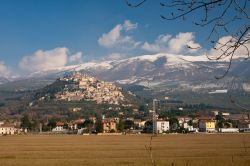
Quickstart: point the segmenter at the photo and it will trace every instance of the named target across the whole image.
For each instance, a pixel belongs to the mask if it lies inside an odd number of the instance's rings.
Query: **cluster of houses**
[[[5,122],[0,122],[0,135],[12,135],[16,133],[16,129],[14,125],[13,124],[3,123]]]
[[[106,118],[103,115],[102,122],[102,133],[114,133],[121,132],[119,127],[119,123],[123,123],[125,126],[125,131],[132,133],[140,133],[144,131],[145,127],[147,127],[147,122],[151,122],[152,128],[151,132],[154,132],[159,134],[173,132],[205,132],[209,133],[220,132],[250,132],[250,121],[249,116],[244,116],[241,114],[237,114],[231,115],[228,113],[223,113],[223,117],[226,119],[229,118],[236,122],[236,127],[229,123],[230,126],[218,127],[218,122],[215,118],[215,116],[207,116],[203,117],[193,118],[186,116],[177,116],[176,119],[179,122],[170,124],[170,120],[156,119],[152,123],[152,119],[145,120],[137,119],[133,118],[133,117],[122,119],[118,117]],[[73,121],[69,122],[67,128],[71,130],[75,130],[79,129],[79,124],[82,124],[86,119],[80,119]],[[51,130],[55,132],[65,131],[65,123],[58,122],[55,128]],[[96,122],[96,117],[90,117],[89,119],[95,124]],[[130,123],[129,127],[125,125],[128,121]]]
[[[170,119],[167,120],[158,118],[157,114],[156,117],[153,121],[150,118],[145,120],[133,118],[133,117],[122,118],[116,117],[111,117],[107,118],[103,116],[100,124],[102,129],[102,133],[108,134],[111,133],[119,133],[123,132],[130,133],[140,133],[145,132],[145,128],[150,128],[147,133],[151,133],[153,132],[159,134],[173,132],[180,132],[184,133],[189,132],[204,132],[208,133],[221,132],[250,132],[250,119],[249,115],[240,114],[236,114],[222,113],[223,119],[225,120],[229,120],[225,126],[218,125],[219,121],[215,119],[218,114],[218,111],[213,111],[214,115],[192,118],[188,116],[176,116],[174,121]],[[84,131],[90,133],[97,132],[96,129],[97,117],[92,116],[87,119],[79,119],[66,122],[57,121],[55,127],[51,128],[51,132],[58,133],[66,133],[69,131],[77,131],[78,134],[83,134]],[[19,134],[26,131],[20,129],[20,124],[12,123],[14,124],[8,123],[0,122],[0,135],[8,135]],[[82,125],[88,121],[92,125]],[[121,128],[121,124],[123,124],[123,128]]]
[[[21,129],[20,127],[20,123],[12,123],[1,121],[0,122],[0,136],[5,135],[11,135],[25,133],[27,132],[27,129]]]
[[[66,132],[68,130],[76,130],[81,129],[83,124],[85,121],[85,119],[76,119],[78,120],[73,120],[69,122],[62,122],[60,121],[56,122],[56,126],[54,128],[53,127],[51,131],[54,132]],[[89,117],[89,119],[87,119],[94,123],[95,125],[96,121],[96,117]]]
[[[77,72],[72,75],[63,77],[59,80],[68,82],[71,84],[66,84],[64,90],[60,92],[55,95],[57,99],[58,100],[75,101],[86,100],[90,100],[95,101],[99,104],[104,103],[113,104],[117,104],[115,105],[121,104],[121,102],[125,100],[125,98],[121,91],[121,88],[119,88],[113,84],[108,82],[97,80],[96,78],[85,75],[83,75]]]

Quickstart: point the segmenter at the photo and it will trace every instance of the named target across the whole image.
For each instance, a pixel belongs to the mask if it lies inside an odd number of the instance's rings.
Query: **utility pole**
[[[153,99],[153,109],[152,118],[153,124],[153,128],[152,132],[154,132],[151,134],[157,134],[157,128],[156,124],[157,126],[156,122],[157,118],[156,120],[156,105],[157,99]]]
[[[40,134],[42,133],[42,123],[40,122],[39,126]]]

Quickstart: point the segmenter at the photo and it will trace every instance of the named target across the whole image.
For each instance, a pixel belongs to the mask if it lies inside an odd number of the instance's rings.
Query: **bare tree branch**
[[[140,6],[148,0],[143,0],[140,2],[136,4],[132,4],[128,1],[130,0],[125,0],[126,4],[131,7],[139,7]]]
[[[170,20],[175,20],[189,14],[190,13],[194,12],[194,11],[204,7],[206,7],[210,5],[218,3],[224,0],[218,0],[216,1],[212,1],[208,3],[201,2],[200,1],[201,5],[199,5],[193,8],[191,7],[189,7],[189,10],[184,12],[183,13],[176,16],[171,17],[173,18],[168,18],[162,15],[161,15],[163,19]],[[183,3],[182,5],[187,5],[187,3]]]
[[[160,2],[160,6],[164,8],[169,12],[168,16],[161,14],[160,17],[164,20],[169,20],[186,19],[186,16],[202,11],[204,12],[204,16],[198,17],[192,21],[196,25],[202,27],[208,26],[211,30],[206,40],[210,44],[211,44],[213,49],[220,53],[214,57],[213,57],[207,53],[207,58],[210,60],[219,60],[228,59],[229,61],[227,68],[224,74],[220,76],[216,76],[216,79],[221,79],[227,75],[231,67],[233,59],[238,57],[243,57],[236,52],[242,48],[246,51],[246,60],[250,57],[249,51],[250,37],[249,26],[250,28],[249,19],[249,4],[250,0],[174,0],[170,1],[165,2]],[[132,4],[129,2],[134,0],[125,0],[128,6],[135,7],[139,7],[147,1],[143,0],[136,4]],[[223,43],[219,41],[226,34],[233,38]],[[190,49],[200,49],[198,48],[194,48],[188,45],[186,46]],[[237,25],[238,29],[233,28],[232,24]]]

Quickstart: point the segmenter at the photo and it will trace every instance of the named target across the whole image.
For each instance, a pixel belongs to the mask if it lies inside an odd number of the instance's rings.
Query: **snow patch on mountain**
[[[161,84],[165,83],[165,81],[141,81],[136,84],[139,85],[147,87],[155,87]]]
[[[96,69],[94,70],[99,69],[103,69],[107,70],[113,68],[113,67],[110,63],[113,61],[107,61],[105,62],[99,62],[101,63],[95,62],[90,62],[82,64],[76,67],[76,71],[85,70],[92,69]]]
[[[244,91],[250,92],[250,83],[243,83],[242,87]]]
[[[182,63],[190,61],[191,62],[195,62],[202,61],[204,62],[209,61],[207,57],[205,55],[195,56],[188,56],[172,54],[164,54],[160,53],[162,54],[145,55],[129,58],[117,61],[118,62],[128,62],[130,63],[136,61],[148,61],[153,62],[162,57],[165,57],[167,59],[168,63]]]
[[[45,75],[51,73],[63,72],[75,70],[75,71],[88,70],[108,70],[113,69],[115,65],[117,67],[113,70],[118,70],[118,69],[123,67],[130,63],[142,61],[141,62],[149,61],[147,62],[155,62],[161,58],[166,58],[166,62],[165,65],[171,68],[179,67],[186,68],[193,66],[192,62],[196,62],[200,61],[204,62],[208,61],[207,57],[205,55],[197,56],[186,56],[182,55],[166,54],[155,54],[153,55],[144,55],[125,59],[121,60],[106,61],[100,62],[88,62],[77,65],[73,65],[61,67],[56,68],[48,70],[44,70],[36,72],[30,74],[29,77],[31,77],[39,75]],[[148,69],[151,70],[153,69]]]
[[[103,62],[99,63],[95,62],[89,62],[77,65],[73,65],[62,67],[52,69],[48,70],[39,71],[37,72],[32,73],[27,77],[35,77],[44,76],[50,74],[58,74],[64,72],[74,71],[89,70],[107,70],[112,68],[113,67],[110,63],[110,61],[106,61],[108,62]]]
[[[132,84],[137,82],[139,80],[135,77],[133,77],[129,79],[119,80],[114,81],[118,83],[121,84]]]

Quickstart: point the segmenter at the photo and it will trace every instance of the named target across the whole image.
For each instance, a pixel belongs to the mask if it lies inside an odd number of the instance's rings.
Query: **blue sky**
[[[2,73],[9,71],[22,73],[29,72],[46,68],[58,67],[92,60],[99,60],[129,57],[137,55],[158,53],[162,51],[171,50],[170,53],[183,53],[196,54],[181,48],[173,48],[173,45],[164,46],[164,41],[169,42],[171,38],[173,43],[178,43],[182,40],[184,43],[188,41],[195,46],[207,47],[202,43],[209,32],[209,28],[200,28],[193,25],[191,21],[184,21],[180,20],[174,21],[165,21],[160,18],[160,14],[164,14],[165,10],[160,7],[158,1],[149,1],[139,8],[131,8],[127,6],[123,0],[30,0],[0,0],[0,71],[2,66]],[[57,62],[57,58],[65,60],[60,61],[58,65],[54,66],[50,63],[40,61],[49,61],[50,56],[54,56],[54,54],[58,54],[50,60]],[[192,15],[190,19],[198,16]]]

